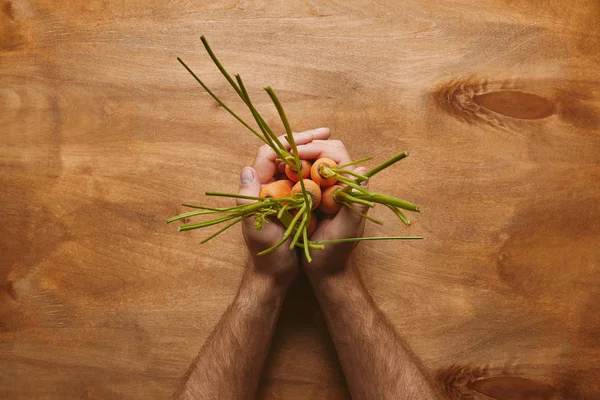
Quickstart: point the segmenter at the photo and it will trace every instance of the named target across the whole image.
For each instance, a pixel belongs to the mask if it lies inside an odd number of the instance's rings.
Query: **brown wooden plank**
[[[179,234],[163,221],[178,212],[182,201],[205,201],[204,190],[235,191],[240,168],[251,162],[258,142],[202,91],[174,58],[181,55],[226,102],[243,109],[200,47],[199,34],[205,34],[227,67],[243,76],[260,109],[277,125],[277,115],[260,88],[269,83],[278,91],[295,130],[328,125],[356,158],[371,155],[381,159],[406,149],[412,156],[373,179],[372,187],[416,201],[424,210],[407,230],[381,209],[373,214],[390,222],[383,226],[369,226],[367,234],[423,234],[424,242],[360,244],[354,258],[375,300],[452,398],[600,399],[600,201],[600,6],[598,2],[528,1],[314,1],[104,2],[5,1],[0,2],[0,181],[2,185],[0,239],[0,398],[164,398],[173,392],[186,367],[234,295],[246,256],[238,228],[200,247],[201,231]],[[284,309],[260,388],[260,398],[349,398],[341,371],[309,285],[301,281],[295,286]]]

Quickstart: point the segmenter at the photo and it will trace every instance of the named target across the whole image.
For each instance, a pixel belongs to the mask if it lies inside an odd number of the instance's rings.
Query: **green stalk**
[[[301,233],[305,228],[308,224],[310,222],[311,214],[310,212],[305,212],[302,220],[295,234],[289,247],[291,251],[294,247],[295,247],[299,239]]]
[[[266,199],[263,197],[249,196],[237,194],[230,193],[216,192],[205,192],[205,195],[210,196],[227,197],[245,199],[252,200],[263,201]]]
[[[291,127],[288,120],[282,105],[277,96],[275,92],[269,85],[264,88],[267,93],[268,93],[272,100],[278,112],[283,124],[285,129],[288,142],[291,147],[297,171],[301,170],[300,160],[298,155],[297,148]],[[304,183],[304,179],[299,179],[301,186],[304,199],[305,203],[309,204],[307,192]]]
[[[346,167],[355,165],[368,161],[372,159],[372,157],[364,157],[366,158],[359,159],[359,160],[348,163],[342,165],[338,165],[337,168],[346,168]]]
[[[381,171],[385,169],[408,156],[409,153],[406,151],[403,152],[398,154],[394,156],[373,168],[364,174],[367,178],[369,178]]]
[[[241,217],[240,217],[211,235],[200,242],[202,244],[204,244],[215,237],[231,227],[236,224],[251,216],[251,214],[247,214]]]
[[[280,210],[277,215],[277,218],[280,219],[282,218],[284,212],[288,210],[288,208],[290,208],[289,204],[285,204]]]
[[[387,207],[395,213],[398,217],[406,226],[410,226],[411,224],[408,218],[397,208],[393,206],[386,204],[384,205]]]
[[[363,213],[358,210],[354,207],[347,203],[343,203],[344,205],[345,206],[362,217],[370,221],[379,225],[383,225],[383,222],[382,222]]]
[[[202,210],[200,211],[194,211],[186,213],[181,214],[177,216],[167,219],[167,224],[171,223],[178,220],[184,219],[190,217],[201,215],[213,214],[218,212],[206,210]]]
[[[303,206],[294,217],[290,224],[286,230],[282,238],[278,243],[273,246],[258,253],[259,256],[267,254],[273,251],[282,245],[289,237],[298,220],[306,210],[306,206]]]
[[[241,96],[241,92],[239,87],[235,83],[229,74],[217,58],[210,47],[204,35],[201,35],[201,40],[207,52],[217,67],[220,71],[237,93]]]
[[[305,228],[302,232],[303,237],[304,251],[305,256],[308,262],[310,263],[312,260],[311,255],[310,257],[309,243],[306,229]]]
[[[240,86],[241,90],[241,96],[243,100],[250,110],[254,118],[262,132],[267,143],[275,152],[279,157],[284,158],[284,154],[280,149],[275,143],[273,137],[277,138],[270,129],[257,110],[254,106],[252,102],[240,76],[236,74],[236,78]]]
[[[240,75],[236,73],[236,78],[248,102],[248,105],[252,112],[255,113],[255,118],[263,131],[265,131],[276,144],[280,150],[279,152],[274,149],[279,156],[284,158],[284,161],[289,158],[290,154],[289,153],[276,134],[275,134],[267,123],[251,102],[249,95],[242,80]]]
[[[354,193],[354,197],[360,198],[364,200],[386,205],[390,205],[411,211],[420,212],[420,208],[413,204],[404,200],[391,196],[384,195],[376,193],[373,193],[369,195],[365,195],[361,193]]]
[[[189,224],[180,226],[178,230],[180,231],[184,231],[202,228],[218,224],[224,222],[225,222],[238,217],[238,215],[233,214],[235,215],[229,215],[215,219],[203,222],[193,224]]]
[[[185,207],[197,209],[208,210],[216,212],[227,211],[233,209],[231,208],[215,208],[202,206],[198,206],[184,203],[183,202],[182,206]]]
[[[371,208],[375,207],[375,204],[372,202],[364,200],[348,194],[342,191],[343,190],[339,190],[333,194],[336,198],[341,196],[344,200],[340,202],[342,203],[346,203],[348,202],[362,204],[367,206]]]
[[[349,193],[351,189],[354,189],[360,192],[365,195],[368,195],[372,194],[366,187],[360,186],[362,185],[355,183],[359,181],[359,179],[353,180],[346,178],[342,176],[339,175],[335,177],[339,181],[347,185],[347,187],[343,189],[344,192]]]
[[[391,237],[370,237],[352,238],[348,238],[325,240],[321,240],[312,242],[316,244],[339,243],[349,242],[364,241],[389,240],[419,240],[424,238],[420,236],[393,236]]]
[[[328,168],[332,171],[337,175],[348,174],[346,175],[351,175],[357,178],[359,178],[362,180],[360,181],[365,181],[369,179],[365,176],[357,173],[353,171],[341,169],[339,168]]]
[[[199,78],[179,57],[177,59],[184,67],[194,78],[204,89],[215,101],[241,123],[263,142],[266,143],[265,139],[253,128],[234,112],[211,91]]]

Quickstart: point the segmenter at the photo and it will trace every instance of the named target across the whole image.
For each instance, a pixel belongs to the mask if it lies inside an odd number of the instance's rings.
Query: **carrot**
[[[266,198],[268,197],[273,198],[282,198],[290,196],[293,185],[293,182],[286,180],[279,180],[268,184],[263,187],[262,188],[259,196]]]
[[[343,189],[343,187],[339,185],[335,185],[327,188],[323,191],[322,195],[322,199],[319,208],[323,213],[328,214],[335,214],[341,209],[341,204],[336,202],[334,196],[336,192]]]
[[[298,172],[296,171],[296,167],[292,167],[286,163],[285,168],[285,174],[289,180],[294,182],[298,182],[299,180]],[[304,179],[309,179],[311,170],[311,162],[304,160],[300,160],[301,176]]]
[[[337,181],[335,177],[327,177],[322,175],[322,167],[325,166],[332,168],[334,168],[338,165],[335,161],[329,158],[320,158],[313,163],[311,170],[311,179],[315,182],[321,187],[329,187],[335,184]]]
[[[311,212],[310,221],[310,222],[307,228],[307,236],[310,237],[311,237],[314,232],[316,231],[318,222],[316,214],[313,212]]]
[[[303,179],[304,185],[308,193],[312,199],[312,206],[311,210],[316,209],[319,205],[321,201],[322,194],[318,184],[311,180],[307,179]],[[290,194],[301,193],[302,191],[301,182],[299,180],[293,187]]]

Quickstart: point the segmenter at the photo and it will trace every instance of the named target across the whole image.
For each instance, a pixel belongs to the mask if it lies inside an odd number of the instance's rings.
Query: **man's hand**
[[[252,259],[251,270],[261,275],[273,278],[277,284],[284,288],[288,287],[298,274],[299,264],[297,252],[289,250],[289,241],[271,253],[257,257],[257,253],[274,245],[281,240],[286,229],[276,219],[272,219],[262,224],[262,229],[256,230],[253,218],[248,218],[243,223],[243,234]],[[268,145],[262,145],[258,151],[252,167],[245,167],[241,172],[239,194],[250,196],[259,196],[260,190],[262,186],[274,180],[278,167],[276,160],[277,155]],[[330,135],[330,130],[326,127],[293,134],[297,145],[309,146],[316,142],[326,142]],[[279,138],[289,151],[290,146],[284,136]],[[253,200],[238,199],[238,204],[245,204],[253,202]]]
[[[311,278],[318,278],[337,273],[344,268],[351,252],[356,245],[356,243],[346,243],[326,244],[324,250],[316,250],[311,252],[312,262],[308,262],[304,256],[302,259],[302,266]],[[357,237],[361,237],[363,233],[365,222],[361,216],[347,207],[342,207],[338,213],[332,218],[321,221],[311,239],[313,241]],[[299,156],[304,159],[317,159],[323,157],[331,158],[339,165],[351,162],[350,157],[343,143],[337,140],[315,140],[310,143],[298,147]],[[368,207],[355,203],[354,208],[362,213],[367,213]],[[360,174],[367,172],[366,168],[360,167],[355,171]],[[366,185],[367,181],[362,183]]]

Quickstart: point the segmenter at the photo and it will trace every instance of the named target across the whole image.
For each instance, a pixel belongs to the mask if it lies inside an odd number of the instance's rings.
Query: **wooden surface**
[[[408,230],[382,209],[373,214],[389,221],[384,227],[368,226],[368,235],[417,234],[427,237],[421,242],[361,244],[355,260],[374,299],[452,399],[600,399],[600,3],[596,1],[307,1],[11,1],[1,0],[0,23],[0,399],[166,399],[235,293],[246,255],[238,228],[205,245],[198,245],[205,232],[178,233],[163,221],[179,212],[182,201],[205,202],[204,190],[236,191],[239,169],[250,163],[259,142],[208,97],[174,59],[180,55],[219,94],[237,110],[244,110],[201,48],[199,36],[205,34],[227,67],[243,76],[260,109],[276,124],[277,114],[260,88],[269,83],[278,91],[296,131],[327,125],[356,158],[372,155],[379,160],[406,149],[412,156],[372,181],[372,187],[414,201],[424,209]],[[348,398],[343,377],[310,287],[300,280],[286,301],[258,396],[267,399]]]

